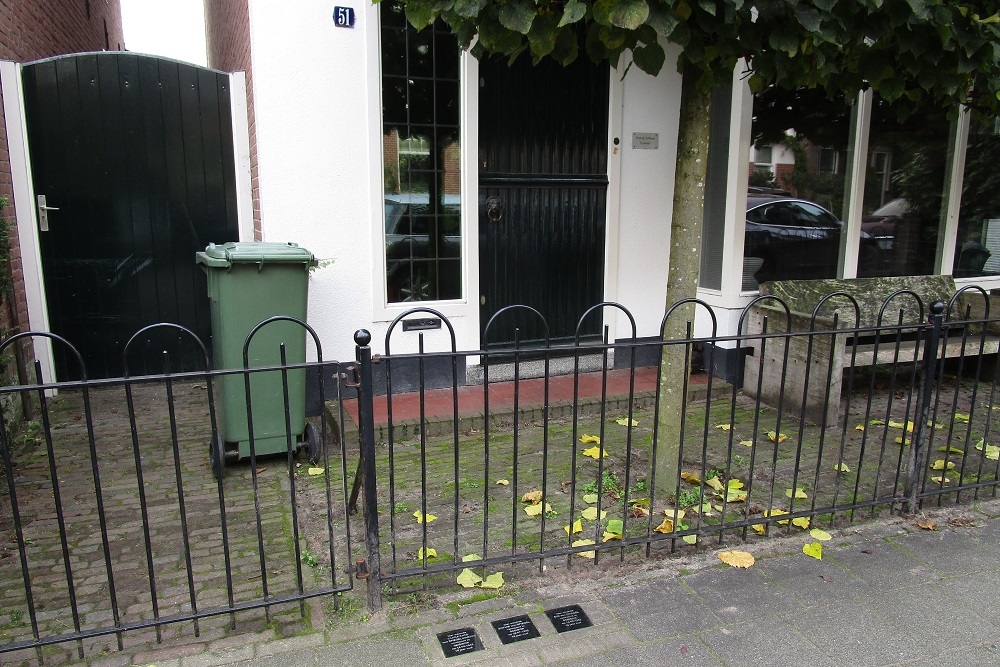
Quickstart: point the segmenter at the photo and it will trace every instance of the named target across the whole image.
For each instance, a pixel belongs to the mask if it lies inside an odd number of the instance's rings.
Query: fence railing
[[[426,586],[458,576],[487,577],[505,567],[579,567],[611,557],[623,561],[853,522],[862,512],[915,511],[924,503],[952,503],[998,493],[996,373],[1000,321],[990,318],[986,293],[904,312],[889,302],[876,326],[859,326],[847,308],[825,320],[816,313],[798,330],[786,305],[772,298],[747,307],[736,336],[709,335],[640,339],[630,312],[619,304],[599,304],[581,317],[615,317],[628,324],[617,340],[581,340],[567,346],[517,339],[503,347],[461,351],[446,316],[418,307],[393,321],[376,355],[368,332],[356,334],[356,358],[347,364],[323,361],[319,341],[304,323],[318,362],[255,362],[247,341],[244,369],[210,370],[206,348],[188,332],[173,327],[203,361],[202,369],[171,371],[173,353],[164,355],[161,374],[44,384],[37,361],[35,383],[0,389],[0,398],[28,392],[39,405],[37,423],[0,428],[5,489],[0,504],[0,636],[0,655],[37,658],[100,651],[192,633],[231,631],[240,618],[299,624],[307,598],[328,596],[333,605],[359,578],[366,581],[369,608],[380,608],[384,588],[400,590],[413,577]],[[427,349],[424,333],[403,333],[402,321],[430,316],[442,319],[446,349]],[[503,310],[486,327],[501,326],[505,317],[537,318],[537,330],[548,330],[540,312],[521,306]],[[661,327],[700,308],[715,322],[709,306],[692,300],[669,310]],[[324,408],[319,418],[302,416],[303,395],[317,393]],[[0,352],[22,337],[44,336],[73,349],[52,333],[25,333],[0,344]],[[697,367],[718,367],[727,358],[729,382]],[[408,353],[396,353],[402,335],[416,337]],[[363,524],[350,520],[354,509],[362,511]]]
[[[79,657],[134,643],[160,642],[178,632],[166,627],[182,626],[195,636],[236,629],[237,620],[258,611],[265,622],[296,625],[306,615],[305,599],[352,590],[350,527],[345,506],[345,452],[324,416],[307,426],[327,447],[311,450],[304,423],[290,423],[302,400],[289,390],[289,377],[312,369],[320,379],[320,394],[339,399],[341,363],[289,363],[240,371],[194,370],[171,372],[172,354],[164,352],[161,374],[127,377],[130,345],[144,336],[138,332],[123,352],[126,377],[88,381],[82,360],[69,343],[52,334],[23,333],[0,344],[0,352],[23,336],[45,336],[74,355],[82,381],[45,383],[36,360],[34,384],[0,388],[0,395],[31,393],[38,407],[37,420],[11,430],[5,421],[0,427],[4,487],[0,505],[0,653],[12,660],[28,656],[70,659],[73,647]],[[194,347],[208,370],[207,349],[190,331],[171,325],[157,325],[175,330],[179,344]],[[220,384],[236,394],[221,402],[215,398]],[[303,504],[304,486],[312,487],[313,500]],[[313,464],[297,454],[300,449],[318,459]],[[317,540],[307,542],[304,530]]]

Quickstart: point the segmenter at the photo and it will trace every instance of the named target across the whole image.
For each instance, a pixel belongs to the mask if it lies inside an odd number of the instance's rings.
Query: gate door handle
[[[491,196],[486,199],[486,210],[487,216],[490,222],[497,223],[503,218],[503,209],[499,197],[495,196]]]
[[[46,195],[37,195],[37,204],[39,219],[39,225],[40,231],[46,232],[49,230],[48,221],[48,211],[56,211],[60,209],[57,207],[51,207],[46,205]]]

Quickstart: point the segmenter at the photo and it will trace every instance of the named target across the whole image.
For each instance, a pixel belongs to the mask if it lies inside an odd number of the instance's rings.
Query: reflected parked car
[[[810,279],[835,277],[837,273],[841,235],[844,225],[834,214],[814,202],[796,198],[780,191],[755,188],[748,195],[744,255],[747,260],[758,258],[760,266],[753,275],[757,282],[785,279]],[[877,244],[869,233],[862,231],[858,266],[875,265],[879,256]]]
[[[449,233],[450,229],[460,232],[460,195],[443,195],[443,212],[436,215],[429,206],[429,195],[425,193],[405,193],[385,195],[385,232],[388,296],[389,302],[405,302],[461,298],[461,233]]]

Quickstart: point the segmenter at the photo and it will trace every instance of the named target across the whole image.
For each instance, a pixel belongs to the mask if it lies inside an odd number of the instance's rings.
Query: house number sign
[[[333,17],[336,27],[353,28],[355,23],[355,13],[352,7],[334,6]]]

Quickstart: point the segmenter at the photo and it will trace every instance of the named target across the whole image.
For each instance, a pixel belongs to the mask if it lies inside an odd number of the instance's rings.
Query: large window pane
[[[900,122],[896,107],[876,98],[873,106],[867,163],[862,228],[862,245],[858,263],[859,277],[880,276],[923,275],[933,273],[943,197],[949,123],[943,110],[926,109]],[[872,243],[877,251],[871,252]]]
[[[973,112],[969,136],[953,271],[954,277],[969,277],[989,275],[1000,275],[1000,171],[996,168],[1000,159],[1000,120]]]
[[[402,7],[393,1],[380,4],[381,24],[386,277],[388,302],[397,302],[457,299],[461,297],[461,251],[459,109],[459,51],[457,40],[441,22],[418,33],[402,19]]]
[[[832,101],[817,91],[790,91],[774,88],[757,95],[754,101],[751,157],[743,271],[743,290],[756,289],[759,282],[785,279],[833,277],[837,275],[840,240],[843,228],[842,217],[850,107],[844,99]]]

